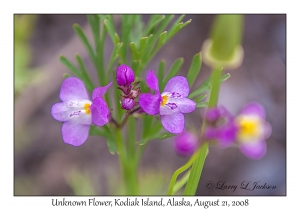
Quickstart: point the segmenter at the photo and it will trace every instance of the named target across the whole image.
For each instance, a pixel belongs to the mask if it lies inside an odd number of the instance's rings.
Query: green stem
[[[177,182],[174,186],[173,189],[173,195],[177,193],[187,182],[189,178],[190,173],[190,169],[187,173],[186,171],[186,174],[178,181]]]
[[[207,142],[206,142],[202,144],[202,145],[198,150],[195,162],[193,163],[190,175],[186,186],[184,191],[184,195],[195,195],[199,182],[202,172],[207,154],[208,154],[208,146],[209,146]],[[220,85],[220,80],[222,73],[222,69],[214,69],[212,75],[212,87],[208,104],[208,108],[213,107],[217,105],[219,93]],[[206,124],[204,121],[202,128],[202,132],[205,130]]]
[[[168,195],[172,195],[174,194],[174,190],[173,189],[176,182],[176,180],[179,174],[180,174],[189,168],[193,163],[199,152],[198,150],[189,160],[187,163],[180,168],[175,171],[171,179],[168,192]]]

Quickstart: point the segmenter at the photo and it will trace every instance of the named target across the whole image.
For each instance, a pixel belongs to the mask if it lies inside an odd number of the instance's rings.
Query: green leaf
[[[107,125],[101,127],[97,127],[93,125],[90,128],[89,136],[101,136],[105,138],[107,142],[108,148],[111,154],[115,154],[114,153],[119,151],[117,151],[117,147],[113,136],[110,130]]]
[[[132,65],[132,67],[131,65],[133,72],[134,70],[134,74],[136,72],[140,64],[140,60],[133,60]]]
[[[163,81],[163,88],[169,80],[177,74],[184,61],[184,59],[182,58],[178,58],[173,64],[170,69],[167,75],[166,74],[166,78]]]
[[[168,138],[176,136],[177,135],[167,132],[163,132],[165,133],[160,134],[158,137],[159,140],[163,140]]]
[[[188,96],[188,98],[192,99],[193,98],[211,89],[211,86],[212,78],[210,77],[204,81],[199,87]],[[230,74],[228,73],[224,75],[223,75],[220,80],[220,82],[224,82],[225,81],[229,78],[230,78]]]
[[[208,102],[200,102],[198,103],[197,103],[196,107],[199,108],[206,107],[208,104]]]
[[[95,47],[98,43],[100,38],[100,26],[99,17],[96,15],[87,15],[88,20],[90,25],[92,29],[95,45]]]
[[[146,57],[151,50],[152,48],[152,41],[154,38],[152,34],[151,34],[147,37],[146,42],[143,47],[142,49],[140,46],[140,57],[143,62],[146,58]]]
[[[73,28],[75,32],[82,42],[86,49],[89,55],[93,61],[95,63],[96,63],[95,60],[95,54],[92,47],[91,46],[89,42],[82,29],[78,24],[74,24],[73,27]]]
[[[188,72],[187,79],[190,87],[192,87],[192,86],[200,71],[202,62],[201,55],[201,53],[197,53],[193,58],[190,68]]]
[[[155,26],[156,26],[166,17],[163,15],[151,15],[146,27],[143,34],[144,36],[148,36]]]
[[[117,33],[115,33],[114,40],[115,43],[120,43],[120,39]]]
[[[158,75],[159,89],[162,90],[163,88],[164,73],[165,69],[165,60],[161,60],[159,64],[158,71]]]
[[[140,38],[139,45],[139,54],[141,54],[141,50],[144,50],[147,40],[148,40],[148,36],[146,37],[144,37]]]
[[[115,38],[116,31],[115,28],[112,15],[109,15],[109,17],[108,15],[104,21],[104,24],[110,36],[112,41],[114,44],[115,46],[118,43],[116,39]]]
[[[198,103],[202,101],[203,99],[207,97],[207,96],[208,95],[204,94],[202,95],[201,95],[198,97],[194,99],[194,102]]]
[[[185,15],[181,15],[173,24],[168,31],[169,32],[169,36],[171,37],[176,34],[179,29],[180,29],[180,24],[179,26],[180,21],[184,18]]]
[[[60,56],[59,58],[60,62],[64,65],[76,76],[80,78],[81,78],[81,76],[80,72],[67,58],[63,56]]]
[[[64,77],[65,79],[70,77],[72,76],[66,73],[64,73],[63,75],[63,79]]]
[[[164,31],[164,32],[160,34],[157,46],[155,47],[158,48],[159,48],[166,42],[167,38],[167,33],[168,35],[167,31]]]
[[[119,44],[115,45],[109,61],[107,69],[106,77],[109,78],[112,72],[113,68],[113,66],[115,62],[116,61],[118,56],[118,52],[120,51],[122,44],[123,43],[117,43]]]
[[[184,195],[195,195],[201,175],[205,161],[206,158],[208,153],[208,143],[204,143],[201,147],[199,152],[200,153],[196,155],[196,159],[193,163],[189,178],[184,191]]]
[[[137,50],[137,48],[134,42],[132,42],[130,43],[130,47],[133,57],[134,61],[135,60],[139,59],[139,54]]]
[[[87,88],[90,93],[95,89],[95,87],[87,72],[87,71],[81,58],[77,53],[75,56],[82,73],[82,78],[83,78]]]

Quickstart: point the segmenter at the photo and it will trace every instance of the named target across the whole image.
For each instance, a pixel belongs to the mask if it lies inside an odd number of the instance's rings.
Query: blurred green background
[[[118,157],[109,153],[105,140],[97,137],[91,137],[80,147],[73,147],[63,143],[60,132],[61,124],[53,119],[50,114],[51,105],[59,101],[60,86],[63,79],[63,73],[70,73],[58,60],[59,54],[74,60],[75,53],[80,53],[91,75],[95,74],[92,64],[85,50],[73,31],[72,24],[77,23],[83,27],[90,38],[91,32],[85,15],[14,15],[14,47],[15,51],[14,74],[15,117],[14,160],[14,195],[124,195],[118,161]],[[244,62],[238,69],[230,72],[231,78],[222,84],[219,103],[224,105],[232,112],[236,114],[243,105],[251,101],[258,101],[267,109],[267,120],[271,123],[273,130],[272,136],[267,140],[268,151],[265,157],[258,161],[248,159],[242,155],[237,148],[222,149],[218,147],[211,147],[197,191],[197,195],[286,195],[286,15],[245,15],[245,25],[242,43],[245,53]],[[177,156],[173,149],[173,138],[162,141],[152,141],[146,149],[139,168],[139,180],[141,193],[145,195],[165,195],[173,172],[189,159]],[[184,63],[179,75],[186,75],[193,56],[201,50],[202,44],[209,34],[214,15],[187,15],[184,20],[192,19],[192,23],[175,36],[164,46],[145,69],[157,71],[159,60],[166,59],[166,70],[179,57],[184,57]],[[224,181],[229,185],[238,185],[245,180],[276,185],[276,189],[247,191],[238,188],[234,193],[230,190],[207,189],[205,184],[209,181],[215,182]],[[186,116],[187,127],[199,128],[201,124],[201,110],[194,113]],[[210,73],[210,69],[202,64],[202,69],[196,80],[194,88],[203,82]],[[107,60],[112,50],[112,44],[107,36],[105,47],[105,56]],[[116,25],[120,27],[120,16],[114,15]],[[150,15],[143,15],[143,20],[147,21]]]

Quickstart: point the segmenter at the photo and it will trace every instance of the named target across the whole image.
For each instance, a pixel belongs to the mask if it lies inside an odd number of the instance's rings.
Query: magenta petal
[[[240,110],[240,114],[245,115],[253,115],[261,117],[259,118],[265,119],[266,117],[265,109],[264,108],[261,104],[255,102],[251,102],[253,103],[250,103],[243,107],[241,111]]]
[[[157,78],[153,72],[153,70],[150,70],[147,75],[146,77],[146,81],[149,87],[150,88],[154,90],[159,91],[158,83],[158,79]]]
[[[161,97],[159,93],[158,93],[154,95],[150,94],[146,93],[148,94],[141,94],[139,98],[139,104],[144,111],[148,114],[153,115],[155,115],[159,113],[159,109],[161,100]]]
[[[169,92],[173,93],[174,92],[179,93],[183,98],[187,97],[189,93],[189,89],[188,82],[186,78],[182,76],[176,76],[172,78],[168,81],[168,82],[165,87],[164,92]]]
[[[266,153],[267,148],[266,143],[264,140],[260,140],[254,143],[246,144],[242,144],[240,147],[241,152],[248,157],[252,159],[259,159],[263,157]]]
[[[90,125],[86,125],[78,123],[75,123],[68,121],[62,124],[62,136],[65,143],[70,144],[74,146],[79,146],[83,144],[87,139],[89,134]]]
[[[98,97],[101,97],[102,98],[105,93],[106,93],[108,88],[112,85],[112,82],[110,82],[107,86],[95,88],[92,93],[92,99],[94,99]]]
[[[63,122],[68,120],[69,112],[70,112],[68,107],[66,103],[62,102],[61,103],[57,103],[52,106],[51,110],[51,114],[53,118],[59,121]]]
[[[65,102],[71,101],[74,100],[88,100],[89,98],[89,97],[83,82],[79,79],[74,77],[70,77],[66,79],[65,79],[62,84],[60,94],[60,99]]]
[[[178,134],[183,132],[184,128],[184,115],[181,113],[175,113],[177,114],[169,115],[161,115],[161,121],[164,128],[171,133]]]
[[[108,119],[109,115],[109,111],[108,107],[106,103],[102,98],[99,97],[94,99],[92,104],[90,108],[91,110],[92,117],[92,121],[95,125],[100,126],[102,126],[109,122],[108,121],[110,120]]]

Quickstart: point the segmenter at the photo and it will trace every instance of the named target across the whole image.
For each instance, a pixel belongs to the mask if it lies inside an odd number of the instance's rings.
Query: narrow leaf
[[[198,103],[197,103],[196,107],[199,108],[206,107],[208,104],[208,102],[200,102]]]
[[[80,72],[67,58],[63,56],[60,56],[59,58],[60,62],[64,65],[76,76],[80,78],[81,78],[81,76]]]
[[[92,92],[95,87],[87,72],[87,71],[81,58],[77,53],[75,56],[79,66],[82,73],[82,77],[84,78],[84,81],[89,92]]]
[[[199,87],[188,96],[188,98],[192,99],[193,98],[211,89],[211,86],[212,78],[210,77],[204,81]],[[223,75],[220,80],[220,82],[224,82],[225,81],[229,78],[230,78],[230,74],[228,73],[224,75]]]
[[[119,42],[115,42],[118,40],[115,39],[115,35],[116,33],[114,24],[112,15],[110,15],[104,20],[104,24],[110,36],[112,41],[114,44],[115,45]]]
[[[158,70],[158,74],[159,88],[161,91],[163,88],[164,72],[165,70],[165,60],[161,60],[159,64]]]
[[[205,143],[201,146],[199,154],[197,154],[196,159],[193,163],[189,178],[184,191],[184,195],[195,195],[201,175],[205,161],[206,158],[208,153],[208,143]]]
[[[165,17],[164,15],[151,15],[151,16],[148,22],[143,34],[144,36],[148,36],[154,27],[158,25]]]
[[[130,43],[130,47],[133,57],[134,61],[135,60],[139,59],[139,54],[137,50],[137,48],[134,42],[132,42]]]
[[[91,58],[92,58],[93,61],[95,61],[95,55],[93,49],[90,44],[82,29],[78,24],[74,24],[73,27],[75,32],[82,42]]]
[[[192,86],[200,71],[202,62],[201,55],[201,53],[197,53],[193,58],[190,68],[187,75],[187,79],[190,87],[192,87]]]
[[[163,86],[165,86],[168,81],[177,74],[184,61],[184,59],[182,58],[178,58],[173,64],[170,69],[163,82]]]

